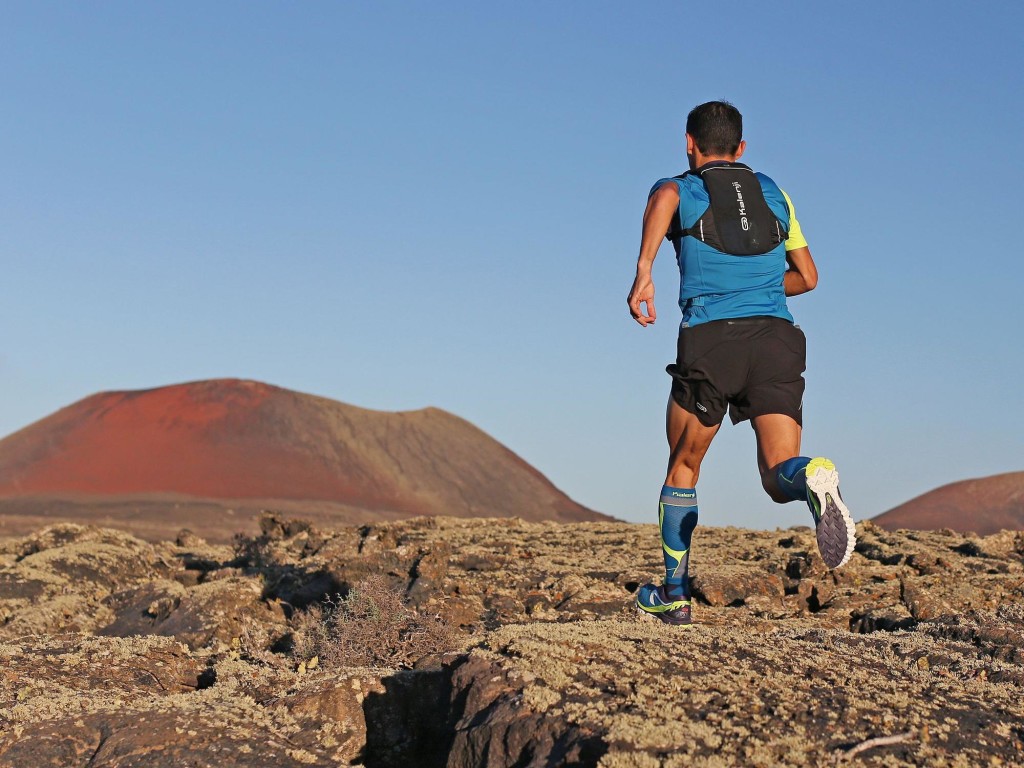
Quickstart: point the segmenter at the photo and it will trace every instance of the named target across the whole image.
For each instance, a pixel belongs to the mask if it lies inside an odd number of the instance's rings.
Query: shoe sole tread
[[[807,475],[807,489],[816,495],[821,514],[816,531],[819,550],[826,565],[831,569],[839,568],[847,563],[852,555],[856,542],[856,533],[855,524],[839,493],[839,473],[830,462],[822,462]]]

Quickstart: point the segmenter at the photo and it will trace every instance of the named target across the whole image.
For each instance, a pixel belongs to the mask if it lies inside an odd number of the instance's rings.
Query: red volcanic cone
[[[873,522],[888,530],[906,529],[933,530],[948,528],[961,533],[973,532],[983,536],[1003,530],[1024,530],[1024,472],[1014,472],[952,483],[928,492],[873,518]]]
[[[214,380],[136,391],[102,393],[86,398],[0,441],[0,497],[81,494],[110,496],[166,493],[216,499],[319,500],[395,515],[518,516],[524,519],[569,521],[608,519],[572,501],[525,461],[469,423],[437,408],[395,413],[371,411],[253,381]]]

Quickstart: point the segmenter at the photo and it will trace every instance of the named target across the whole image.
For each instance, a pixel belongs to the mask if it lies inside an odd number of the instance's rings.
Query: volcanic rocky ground
[[[1024,754],[1024,533],[1002,533],[980,538],[949,532],[887,532],[867,522],[859,526],[860,541],[850,564],[836,572],[825,571],[808,528],[771,531],[702,527],[693,552],[696,626],[683,630],[639,616],[629,607],[637,585],[658,576],[661,562],[655,526],[607,522],[531,523],[515,519],[424,518],[327,531],[266,515],[260,536],[214,546],[184,531],[174,542],[148,543],[118,531],[64,524],[0,543],[0,766],[279,766],[529,766],[1023,765]],[[334,608],[359,595],[381,606],[398,590],[418,617],[390,644],[380,612],[345,613],[324,645],[310,642]]]

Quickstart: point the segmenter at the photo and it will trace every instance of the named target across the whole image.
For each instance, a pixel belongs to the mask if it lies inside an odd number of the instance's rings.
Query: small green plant
[[[294,638],[293,653],[300,662],[315,657],[323,667],[411,667],[422,658],[451,650],[456,642],[456,634],[452,627],[440,617],[421,615],[407,604],[401,592],[380,576],[371,576],[354,585],[344,597],[338,596],[296,615],[293,619]]]

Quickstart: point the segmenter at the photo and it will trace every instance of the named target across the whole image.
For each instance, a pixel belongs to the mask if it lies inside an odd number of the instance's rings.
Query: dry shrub
[[[442,617],[421,615],[407,604],[401,592],[379,576],[370,576],[354,585],[346,596],[330,600],[323,606],[313,606],[293,618],[294,635],[293,654],[302,661],[317,657],[320,664],[329,667],[411,667],[425,657],[446,652],[456,645],[456,632]]]
[[[329,597],[326,611],[320,604],[310,605],[306,610],[297,612],[292,617],[290,623],[293,629],[291,653],[300,661],[306,661],[314,657],[319,658],[325,651],[330,643],[331,635],[331,627],[329,618],[334,610],[335,603]]]

